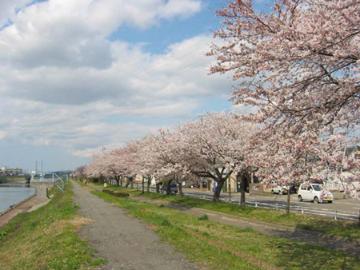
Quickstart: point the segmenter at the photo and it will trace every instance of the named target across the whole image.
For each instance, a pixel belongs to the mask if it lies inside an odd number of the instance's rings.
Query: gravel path
[[[75,202],[80,206],[80,214],[85,217],[91,219],[91,223],[82,227],[80,234],[82,238],[90,242],[94,247],[100,256],[108,260],[108,264],[100,269],[107,270],[181,270],[189,270],[196,269],[196,267],[187,262],[185,258],[170,246],[160,241],[156,234],[135,218],[129,217],[122,209],[105,202],[101,199],[90,193],[85,189],[74,183]]]

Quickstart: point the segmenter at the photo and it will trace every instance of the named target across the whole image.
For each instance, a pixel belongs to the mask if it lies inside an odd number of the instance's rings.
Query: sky
[[[36,160],[43,160],[45,170],[72,169],[87,163],[97,151],[124,145],[128,141],[140,138],[161,128],[170,128],[209,112],[232,110],[233,106],[228,100],[235,84],[230,75],[209,75],[209,68],[216,59],[206,56],[213,41],[213,32],[219,28],[220,20],[216,15],[216,10],[226,6],[227,0],[53,0],[44,1],[23,0],[0,0],[0,166],[20,167],[29,170],[34,169]],[[259,0],[255,3],[259,9],[264,9],[264,0]]]

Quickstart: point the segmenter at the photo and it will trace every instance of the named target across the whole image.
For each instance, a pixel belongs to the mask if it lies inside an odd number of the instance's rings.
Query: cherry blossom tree
[[[245,123],[238,119],[236,115],[228,113],[221,113],[217,114],[210,114],[192,122],[186,123],[175,129],[171,130],[160,130],[158,134],[145,137],[143,140],[138,141],[137,149],[136,168],[137,173],[143,175],[145,179],[156,178],[157,182],[165,180],[170,181],[175,180],[179,188],[180,195],[182,192],[182,183],[192,175],[211,178],[217,183],[217,187],[214,193],[214,200],[218,200],[220,195],[221,189],[224,183],[233,172],[238,172],[244,175],[250,166],[247,162],[247,157],[252,153],[246,152],[250,138],[256,129],[254,125]]]
[[[132,172],[134,165],[134,158],[132,154],[132,145],[128,144],[127,146],[107,151],[102,152],[94,156],[92,162],[86,167],[85,171],[88,177],[104,178],[108,180],[114,180],[118,186],[123,182],[124,177],[128,177]]]
[[[251,145],[253,155],[251,161],[257,169],[257,176],[265,183],[275,182],[279,185],[286,186],[288,191],[287,206],[287,212],[290,212],[290,192],[291,186],[296,185],[302,182],[310,179],[313,172],[314,162],[318,160],[313,147],[318,138],[317,136],[308,134],[297,138],[292,137],[276,136],[279,134],[274,134],[270,136],[266,132],[263,134],[259,134],[252,140]]]
[[[359,124],[360,87],[360,2],[356,0],[280,0],[274,1],[274,9],[268,13],[258,12],[254,7],[252,0],[238,0],[232,2],[218,13],[224,20],[223,28],[216,32],[215,36],[223,40],[222,44],[213,46],[210,55],[216,55],[218,62],[212,68],[213,73],[223,73],[232,72],[234,80],[238,81],[238,87],[233,93],[232,99],[235,103],[255,106],[258,111],[249,118],[280,130],[289,129],[296,134],[313,130],[317,131],[326,126],[332,125],[337,126]]]
[[[178,151],[181,155],[181,161],[187,169],[197,176],[210,178],[214,180],[217,185],[214,191],[213,201],[217,201],[219,199],[222,187],[232,173],[240,173],[245,174],[251,166],[248,161],[251,154],[247,149],[251,137],[256,130],[256,126],[244,122],[238,119],[236,115],[228,113],[220,113],[218,114],[209,114],[200,118],[199,120],[185,124],[175,131],[181,139]]]
[[[285,182],[308,179],[314,168],[316,159],[326,160],[325,152],[317,150],[325,137],[329,137],[346,129],[353,133],[358,127],[360,116],[360,2],[355,0],[275,0],[273,9],[266,13],[257,11],[252,0],[236,0],[217,13],[223,18],[223,27],[214,35],[222,41],[213,45],[209,55],[217,56],[217,63],[210,69],[214,73],[231,73],[237,85],[232,97],[233,103],[252,107],[254,112],[244,116],[244,119],[260,124],[263,128],[252,143],[258,147],[254,155],[264,179],[276,178],[280,182]]]
[[[152,135],[148,135],[142,139],[132,143],[132,149],[134,163],[133,168],[133,173],[134,175],[138,174],[142,176],[142,192],[146,191],[145,190],[145,180],[147,183],[147,192],[151,191],[150,190],[150,185],[153,178],[154,172],[156,169],[158,163],[157,154],[155,147],[156,141],[156,136]]]
[[[99,153],[94,155],[91,162],[86,166],[85,171],[87,178],[97,178],[101,180],[101,182],[107,173],[106,167],[104,166],[104,162],[103,162],[105,154],[103,153]]]
[[[131,150],[129,145],[125,146],[127,147],[118,148],[111,151],[105,155],[104,159],[106,168],[109,173],[115,180],[117,185],[123,185],[123,179],[128,177],[131,173],[133,162],[132,164],[132,159]]]
[[[353,147],[348,147],[356,144],[356,142],[351,141],[346,134],[337,134],[330,137],[318,144],[318,155],[322,161],[319,167],[318,173],[319,177],[325,180],[332,179],[340,181],[342,188],[344,192],[344,196],[349,196],[354,198],[358,197],[357,191],[353,183],[360,180],[357,176],[360,165],[360,160],[350,153],[349,154],[349,150]],[[347,175],[348,177],[344,176]]]
[[[191,173],[189,166],[185,159],[188,157],[187,139],[182,132],[178,129],[173,131],[167,130],[160,130],[154,141],[153,146],[153,153],[156,153],[155,163],[156,165],[154,172],[156,177],[164,180],[167,179],[168,184],[167,193],[171,192],[170,191],[170,185],[171,181],[175,181],[178,187],[179,193],[182,197],[183,193],[182,188],[182,184],[190,177]]]
[[[85,166],[80,166],[75,169],[72,174],[72,177],[75,179],[82,181],[86,179],[87,178],[86,173],[86,166],[84,165]]]

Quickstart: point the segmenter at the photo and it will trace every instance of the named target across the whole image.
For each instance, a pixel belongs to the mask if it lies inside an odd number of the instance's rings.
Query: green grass
[[[152,193],[145,193],[143,194],[139,191],[132,189],[127,189],[119,187],[108,187],[108,189],[120,189],[127,192],[134,197],[144,197],[158,201],[162,201],[179,206],[191,208],[195,207],[227,214],[237,217],[263,222],[299,228],[300,229],[312,230],[320,232],[326,235],[332,236],[345,239],[360,240],[360,227],[357,223],[351,222],[330,220],[330,219],[292,213],[288,215],[284,212],[280,211],[250,207],[239,207],[239,205],[231,204],[223,202],[219,202],[215,203],[210,201],[195,198],[175,196],[170,196],[162,194]],[[99,190],[100,186],[97,185],[91,185]]]
[[[195,217],[184,213],[178,210],[160,206],[128,198],[119,198],[96,190],[92,192],[107,201],[127,210],[129,214],[148,224],[161,238],[174,246],[191,260],[208,269],[244,269],[356,269],[360,269],[360,263],[359,259],[334,250],[306,244],[278,237],[267,236],[255,231],[250,228],[242,229],[210,221],[203,217]]]
[[[77,229],[87,221],[76,215],[77,207],[73,201],[73,194],[70,182],[66,188],[65,193],[54,191],[54,196],[51,202],[45,206],[33,212],[18,215],[5,226],[0,229],[0,270],[16,270],[21,269],[32,270],[38,270],[53,269],[55,270],[90,269],[105,262],[101,259],[97,259],[93,257],[93,251],[86,242],[82,241],[77,234]]]

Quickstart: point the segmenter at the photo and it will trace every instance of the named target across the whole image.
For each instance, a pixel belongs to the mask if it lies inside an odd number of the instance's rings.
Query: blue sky
[[[43,160],[46,170],[72,169],[87,162],[98,149],[116,147],[160,128],[171,127],[210,111],[232,110],[232,105],[228,100],[234,84],[229,76],[208,75],[209,67],[215,60],[205,56],[212,41],[212,34],[219,26],[219,18],[215,15],[216,10],[225,6],[226,0],[148,0],[136,1],[114,0],[55,0],[43,1],[21,0],[1,0],[0,5],[0,109],[0,165],[17,166],[27,169],[33,169],[36,160]],[[255,6],[261,10],[266,10],[262,0],[257,0]]]
[[[144,48],[152,53],[163,53],[172,44],[192,37],[201,34],[205,34],[212,33],[220,27],[221,23],[221,19],[216,15],[216,11],[225,6],[226,0],[208,0],[206,1],[202,1],[202,9],[197,14],[186,19],[178,18],[171,21],[163,21],[154,26],[149,29],[140,29],[130,25],[123,26],[109,36],[109,40],[125,39],[132,43],[144,43]],[[265,1],[259,0],[255,2],[255,8],[260,11],[266,12],[268,8],[268,4],[262,3]],[[265,2],[270,2],[269,0]]]
[[[192,37],[201,34],[214,32],[220,26],[220,21],[216,16],[216,11],[223,6],[225,1],[221,0],[214,0],[212,1],[203,1],[203,7],[199,13],[186,19],[178,18],[171,21],[163,21],[154,26],[149,29],[140,29],[130,25],[126,25],[120,28],[109,36],[109,40],[124,39],[132,43],[143,43],[145,49],[153,53],[163,53],[172,44]]]

